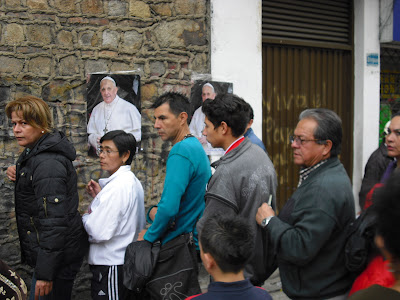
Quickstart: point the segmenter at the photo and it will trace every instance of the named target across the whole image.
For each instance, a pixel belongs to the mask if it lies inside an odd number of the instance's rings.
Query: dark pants
[[[93,300],[123,300],[132,299],[133,293],[124,287],[123,282],[123,266],[121,265],[114,266],[94,265],[90,265],[90,269],[93,275],[91,283],[91,295]]]
[[[49,295],[39,297],[40,300],[69,300],[71,299],[72,289],[74,281],[73,279],[71,280],[60,279],[57,279],[53,280],[53,286],[52,290]],[[35,275],[33,275],[31,288],[29,300],[34,300],[35,298],[35,291],[36,279]]]
[[[53,285],[52,290],[49,295],[44,296],[38,298],[41,300],[70,300],[71,298],[72,291],[74,280],[77,274],[80,269],[82,262],[82,260],[75,262],[63,267],[58,271],[57,276],[53,281]],[[35,287],[37,279],[34,272],[32,279],[32,281],[29,300],[35,300]]]

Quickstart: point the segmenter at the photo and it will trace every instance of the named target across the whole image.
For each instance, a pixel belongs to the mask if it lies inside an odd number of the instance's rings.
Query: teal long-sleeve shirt
[[[189,137],[174,145],[171,150],[167,160],[165,181],[162,195],[158,205],[157,213],[153,222],[147,218],[151,225],[143,238],[148,241],[153,242],[161,239],[163,244],[169,241],[183,233],[190,232],[194,232],[195,240],[197,245],[197,238],[196,223],[203,213],[205,205],[204,195],[206,190],[206,186],[211,175],[211,170],[209,161],[199,141],[193,137]],[[173,229],[170,228],[174,222]]]

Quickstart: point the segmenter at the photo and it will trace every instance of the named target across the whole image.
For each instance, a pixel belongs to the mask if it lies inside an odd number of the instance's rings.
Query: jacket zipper
[[[46,218],[47,216],[47,202],[46,197],[43,197],[43,203],[45,214]]]
[[[35,230],[37,238],[38,244],[39,242],[39,234],[35,225],[33,221],[33,217],[30,217],[31,224]]]

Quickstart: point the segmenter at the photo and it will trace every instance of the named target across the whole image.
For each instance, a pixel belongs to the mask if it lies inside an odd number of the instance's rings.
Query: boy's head
[[[254,233],[247,221],[237,216],[231,216],[213,215],[206,220],[200,234],[200,241],[201,257],[208,272],[210,271],[207,263],[210,259],[214,261],[223,273],[239,273],[244,267],[251,257],[254,249]]]
[[[205,100],[202,106],[202,111],[205,115],[213,128],[211,129],[215,130],[220,127],[223,122],[231,129],[231,133],[233,137],[238,138],[243,135],[245,131],[248,124],[249,112],[249,107],[248,103],[238,96],[234,94],[218,94],[213,101],[209,99]]]

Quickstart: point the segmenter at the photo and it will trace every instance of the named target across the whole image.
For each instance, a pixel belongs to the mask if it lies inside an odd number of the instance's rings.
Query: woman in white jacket
[[[122,269],[126,247],[133,241],[137,239],[139,233],[145,226],[144,194],[141,183],[131,171],[130,165],[136,150],[136,141],[133,135],[120,130],[107,132],[100,140],[101,145],[99,151],[100,162],[101,168],[109,173],[110,177],[100,179],[98,183],[91,179],[87,186],[87,192],[94,198],[83,218],[83,224],[89,236],[90,247],[88,260],[93,276],[91,286],[92,299],[128,299],[129,291],[123,285],[123,273]]]

